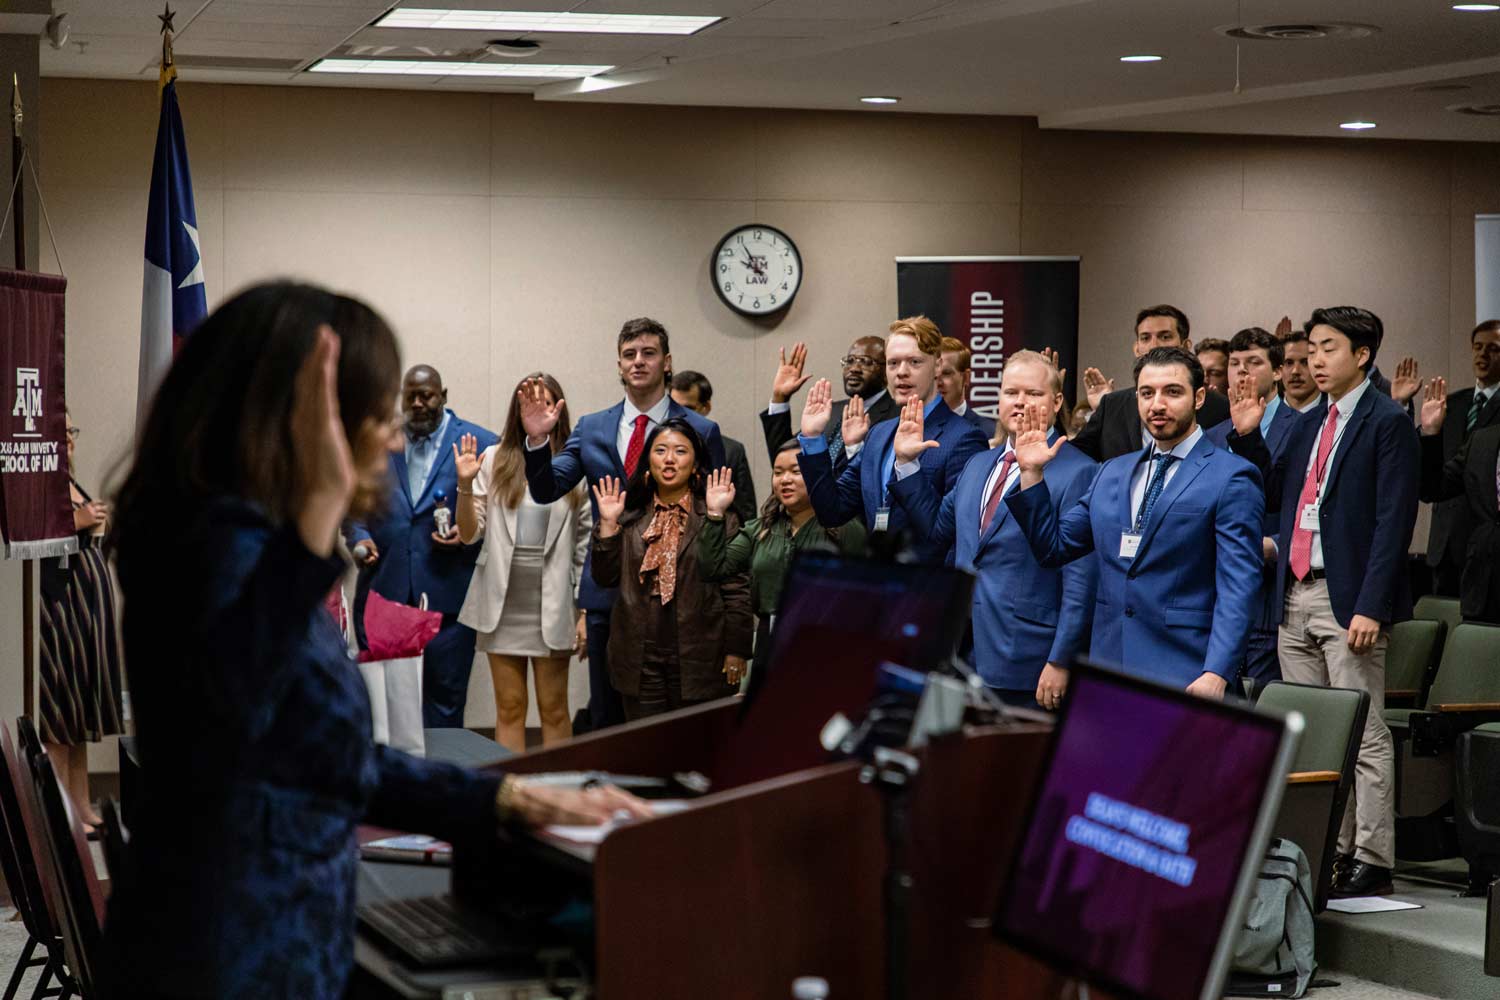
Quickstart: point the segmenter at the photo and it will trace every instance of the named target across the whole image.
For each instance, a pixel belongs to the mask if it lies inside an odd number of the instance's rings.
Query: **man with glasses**
[[[858,452],[869,427],[898,416],[899,408],[887,392],[885,341],[876,335],[855,339],[841,360],[843,388],[848,398],[833,402],[829,421],[823,434],[836,475],[847,463],[848,459]],[[773,382],[770,406],[760,414],[769,456],[773,462],[781,446],[793,437],[790,408],[790,400],[812,376],[804,374],[807,352],[805,344],[799,342],[793,346],[790,359],[782,348],[781,362]]]

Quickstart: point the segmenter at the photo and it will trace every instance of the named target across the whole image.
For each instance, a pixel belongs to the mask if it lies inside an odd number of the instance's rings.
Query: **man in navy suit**
[[[1017,523],[1000,500],[1016,488],[1020,475],[1013,446],[1029,404],[1045,405],[1056,415],[1064,404],[1061,376],[1051,362],[1034,351],[1018,351],[1005,360],[1000,393],[1000,412],[1007,437],[996,447],[971,458],[953,490],[941,499],[920,470],[919,460],[926,446],[920,402],[910,400],[895,437],[896,467],[891,499],[907,513],[914,532],[955,548],[955,565],[976,574],[972,611],[973,664],[983,681],[1009,704],[1056,708],[1066,687],[1068,663],[1085,648],[1092,619],[1097,577],[1096,559],[1079,559],[1059,570],[1038,565]],[[1066,443],[1044,472],[1060,512],[1071,508],[1091,485],[1097,465]],[[1048,442],[1058,434],[1054,425]]]
[[[1304,417],[1278,395],[1284,358],[1282,343],[1262,328],[1252,327],[1237,332],[1226,345],[1228,381],[1236,393],[1247,393],[1269,401],[1255,428],[1259,430],[1274,460],[1284,452],[1293,430]],[[1278,651],[1278,633],[1279,609],[1275,602],[1276,535],[1279,529],[1279,515],[1268,510],[1263,525],[1262,549],[1264,559],[1259,606],[1249,634],[1246,662],[1241,676],[1250,678],[1257,687],[1281,679]],[[1228,437],[1236,425],[1230,420],[1205,430],[1207,437],[1221,447],[1229,448]],[[1252,426],[1247,424],[1244,429],[1248,433]]]
[[[667,390],[672,377],[669,337],[663,325],[652,318],[627,320],[617,337],[617,364],[626,397],[612,407],[580,417],[562,451],[551,457],[548,450],[549,436],[566,401],[558,399],[550,405],[541,382],[529,383],[520,390],[522,424],[526,433],[525,458],[529,490],[535,502],[547,505],[565,496],[582,480],[587,480],[593,505],[593,488],[603,476],[626,480],[641,459],[645,439],[652,428],[670,417],[686,420],[705,440],[714,469],[725,465],[724,449],[718,425],[674,401]],[[597,730],[624,722],[623,707],[610,682],[607,664],[609,622],[617,591],[598,587],[586,563],[580,585],[579,606],[585,613],[586,643],[591,689],[588,715],[591,728]]]
[[[1275,603],[1280,612],[1279,653],[1284,678],[1292,682],[1367,690],[1370,696],[1369,712],[1356,764],[1353,792],[1339,837],[1333,896],[1389,894],[1394,856],[1394,754],[1391,734],[1383,718],[1388,626],[1411,617],[1412,604],[1406,566],[1417,509],[1420,447],[1416,428],[1402,405],[1377,390],[1369,377],[1384,330],[1379,317],[1361,308],[1341,306],[1315,310],[1308,323],[1309,367],[1324,399],[1293,432],[1279,460],[1273,460],[1254,418],[1263,400],[1243,397],[1235,402],[1248,433],[1232,434],[1229,446],[1254,461],[1264,473],[1269,505],[1280,512]]]
[[[822,525],[835,528],[859,516],[877,544],[899,537],[909,526],[906,512],[893,504],[888,494],[895,463],[893,444],[897,420],[889,420],[872,426],[859,444],[848,445],[848,465],[835,477],[824,432],[832,410],[832,387],[825,378],[812,387],[802,413],[799,462],[816,516]],[[986,449],[987,441],[981,432],[951,411],[937,392],[936,376],[940,360],[942,336],[936,324],[923,315],[899,320],[891,325],[885,351],[887,384],[895,401],[902,406],[914,398],[923,406],[925,431],[933,443],[920,457],[921,472],[939,496],[945,496],[955,485],[970,457]],[[913,549],[923,561],[943,562],[949,547],[922,540]]]
[[[1240,670],[1259,587],[1264,501],[1256,468],[1209,440],[1195,420],[1206,393],[1201,366],[1195,356],[1178,347],[1151,349],[1136,362],[1135,377],[1140,420],[1153,437],[1150,448],[1103,463],[1089,491],[1059,517],[1043,472],[1065,447],[1061,440],[1047,441],[1054,415],[1044,407],[1031,407],[1015,447],[1021,471],[1020,489],[1005,500],[1041,566],[1060,566],[1079,558],[1096,558],[1099,574],[1090,656],[1120,665],[1125,671],[1205,697],[1221,698]]]
[[[979,413],[968,404],[967,397],[972,379],[971,366],[972,354],[968,347],[956,338],[945,336],[942,340],[941,362],[938,373],[938,390],[951,410],[980,430],[985,436],[987,441],[992,441],[996,433],[996,420]]]
[[[416,365],[405,374],[402,387],[402,407],[405,418],[404,447],[390,455],[392,490],[386,513],[365,525],[353,525],[352,540],[357,551],[362,543],[366,551],[360,562],[374,568],[371,589],[392,601],[415,606],[425,593],[429,609],[443,613],[442,628],[423,653],[423,724],[430,728],[461,728],[475,644],[475,632],[457,621],[481,545],[463,545],[451,516],[457,500],[457,477],[453,459],[454,445],[465,433],[474,435],[481,451],[498,441],[491,431],[461,419],[447,407],[448,394],[439,373],[429,365]],[[447,536],[437,534],[434,515],[440,500],[449,509],[452,529]]]

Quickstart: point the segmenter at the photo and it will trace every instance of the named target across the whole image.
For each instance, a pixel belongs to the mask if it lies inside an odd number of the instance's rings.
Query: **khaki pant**
[[[1388,632],[1382,631],[1372,651],[1362,655],[1354,654],[1347,645],[1347,629],[1339,625],[1332,612],[1325,580],[1291,581],[1278,643],[1283,678],[1289,682],[1367,691],[1370,698],[1369,710],[1357,757],[1352,788],[1338,839],[1338,852],[1354,855],[1357,860],[1386,868],[1394,867],[1394,753],[1392,736],[1383,718]]]

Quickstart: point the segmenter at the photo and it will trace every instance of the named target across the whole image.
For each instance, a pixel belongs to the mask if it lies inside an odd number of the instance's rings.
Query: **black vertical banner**
[[[982,415],[996,417],[1002,372],[1006,357],[1019,350],[1052,348],[1060,367],[1066,369],[1065,399],[1074,399],[1077,364],[1080,261],[1077,257],[964,257],[897,257],[898,311],[902,317],[924,313],[947,335],[966,343],[972,354],[972,379],[967,403]]]

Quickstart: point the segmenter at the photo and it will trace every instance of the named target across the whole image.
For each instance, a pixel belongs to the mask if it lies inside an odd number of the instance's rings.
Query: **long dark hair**
[[[647,436],[634,474],[627,481],[625,506],[627,511],[643,511],[649,508],[656,494],[656,482],[650,475],[650,454],[655,441],[662,433],[675,432],[685,437],[691,444],[694,454],[694,469],[689,482],[689,491],[696,500],[704,500],[710,460],[706,444],[694,427],[684,418],[677,417],[668,419],[657,425]]]
[[[502,505],[508,509],[517,509],[526,489],[523,446],[526,435],[521,423],[520,391],[527,382],[534,379],[541,380],[554,401],[565,398],[559,382],[550,374],[538,371],[528,375],[519,382],[512,394],[509,408],[501,437],[495,453],[491,490],[499,495]],[[554,455],[563,448],[571,433],[571,422],[564,406],[549,439],[550,449]],[[576,510],[585,498],[585,488],[581,484],[568,495],[569,504]]]
[[[766,538],[778,524],[791,522],[789,513],[773,488],[762,505],[759,514],[759,522],[756,541]],[[836,541],[841,538],[841,529],[823,527],[815,515],[810,523],[816,530],[821,530],[830,538]],[[795,436],[782,443],[777,450],[776,457],[785,452],[800,450],[800,441]]]
[[[184,343],[153,399],[130,466],[117,493],[112,544],[118,546],[161,519],[165,510],[182,510],[220,494],[238,497],[257,503],[275,523],[283,523],[293,514],[296,447],[290,424],[298,370],[314,348],[321,326],[330,326],[341,338],[336,390],[345,434],[353,445],[368,421],[391,418],[402,375],[399,351],[393,331],[379,315],[362,302],[312,286],[284,281],[253,286],[220,305]],[[369,511],[379,492],[374,484],[362,484],[351,512]]]

